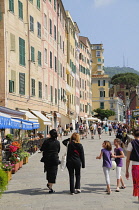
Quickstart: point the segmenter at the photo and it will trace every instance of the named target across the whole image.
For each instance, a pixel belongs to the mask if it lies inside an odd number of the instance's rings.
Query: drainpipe
[[[28,77],[28,82],[29,88],[28,90],[29,100],[31,95],[30,92],[30,88],[31,80],[30,82],[31,72],[31,60],[30,56],[31,58],[30,53],[30,38],[29,23],[29,10],[28,12],[29,8],[29,5],[28,0],[26,0],[27,8],[26,12],[27,24],[27,37],[28,41],[27,39],[28,43],[28,68],[29,72]]]

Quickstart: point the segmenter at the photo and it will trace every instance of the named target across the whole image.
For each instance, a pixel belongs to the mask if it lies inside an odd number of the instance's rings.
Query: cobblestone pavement
[[[63,172],[59,169],[57,180],[57,183],[54,187],[56,194],[49,194],[46,185],[45,175],[43,172],[43,163],[40,162],[41,157],[42,153],[37,153],[29,158],[29,163],[26,165],[15,174],[9,184],[8,189],[2,196],[0,200],[0,209],[5,210],[9,209],[10,210],[31,210],[29,209],[38,210],[55,210],[53,209],[62,210],[102,210],[100,209],[109,210],[131,210],[129,209],[135,210],[139,209],[139,205],[136,198],[132,196],[132,180],[130,175],[130,180],[126,180],[124,176],[125,174],[125,166],[122,171],[122,172],[127,188],[116,193],[115,190],[116,186],[116,182],[115,171],[111,171],[111,181],[112,195],[106,195],[105,190],[105,182],[102,169],[102,160],[95,160],[96,156],[100,154],[101,147],[103,140],[109,140],[113,143],[114,135],[110,137],[104,133],[101,140],[98,139],[98,135],[96,135],[94,140],[91,139],[89,134],[87,139],[81,141],[84,147],[86,160],[86,168],[82,170],[81,186],[82,190],[82,194],[70,195],[69,192],[68,173],[66,168]],[[66,149],[61,143],[61,150],[60,157],[63,155]],[[125,158],[124,161],[125,164]]]

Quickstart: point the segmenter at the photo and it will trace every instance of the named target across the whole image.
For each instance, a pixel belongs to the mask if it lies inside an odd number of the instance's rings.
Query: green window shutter
[[[100,109],[104,109],[104,102],[100,102]]]
[[[56,12],[56,0],[54,0],[54,9]]]
[[[34,19],[31,15],[30,17],[30,31],[33,31],[34,33]]]
[[[20,1],[18,1],[18,12],[19,18],[23,20],[23,3]]]
[[[34,47],[31,46],[31,62],[35,62],[35,51]]]
[[[53,102],[53,87],[51,85],[51,102]]]
[[[31,93],[32,91],[32,96],[35,96],[35,79],[31,79],[31,91],[32,89]]]
[[[41,53],[42,52],[38,51],[38,65],[41,66]]]
[[[50,50],[50,68],[52,68],[52,52]]]
[[[9,81],[9,92],[12,93],[14,92],[14,81],[10,80]]]
[[[14,0],[9,0],[9,11],[10,11],[14,13]]]
[[[103,91],[103,97],[105,97],[105,91]]]
[[[37,8],[40,9],[40,0],[37,0]]]
[[[23,40],[23,39],[19,37],[19,64],[23,66],[25,66],[25,40]]]
[[[39,82],[39,98],[42,98],[42,82]]]
[[[100,86],[100,80],[98,80],[98,86]]]
[[[25,73],[19,73],[19,94],[24,95],[25,95]]]

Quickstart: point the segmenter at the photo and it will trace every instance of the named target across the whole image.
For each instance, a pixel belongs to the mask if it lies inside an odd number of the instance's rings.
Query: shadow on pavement
[[[3,193],[6,194],[14,194],[17,193],[15,194],[19,193],[18,194],[33,195],[38,195],[47,194],[45,193],[49,190],[47,189],[35,188],[33,189],[27,189],[23,190],[9,191]]]

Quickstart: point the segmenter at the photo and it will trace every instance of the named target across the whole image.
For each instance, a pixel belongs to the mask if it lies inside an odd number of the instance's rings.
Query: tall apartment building
[[[56,127],[58,123],[62,123],[62,116],[66,116],[67,109],[66,102],[66,58],[66,37],[65,30],[66,14],[61,0],[54,1],[28,0],[30,1],[18,0],[1,0],[0,3],[1,16],[0,21],[0,44],[1,48],[0,55],[0,69],[1,73],[0,82],[0,105],[14,109],[23,110],[39,111],[39,113],[49,114],[54,119],[51,126]]]
[[[93,110],[98,108],[105,109],[110,109],[110,105],[109,90],[109,83],[110,79],[108,75],[105,75],[104,68],[104,58],[103,54],[104,50],[103,48],[103,44],[92,44],[92,108]]]
[[[75,98],[75,94],[76,90],[75,86],[76,82],[75,80],[76,74],[76,64],[75,53],[76,49],[75,42],[75,38],[76,28],[73,20],[72,19],[71,15],[70,15],[69,11],[66,11],[67,17],[66,31],[67,33],[67,66],[66,70],[67,82],[66,90],[67,96],[67,115],[69,123],[72,122],[74,125],[75,123],[76,113]]]
[[[84,119],[90,116],[91,114],[92,108],[92,97],[91,80],[91,58],[92,60],[91,51],[91,45],[89,39],[86,37],[80,36],[79,38],[80,50],[79,61],[80,79],[80,113],[81,119]]]

